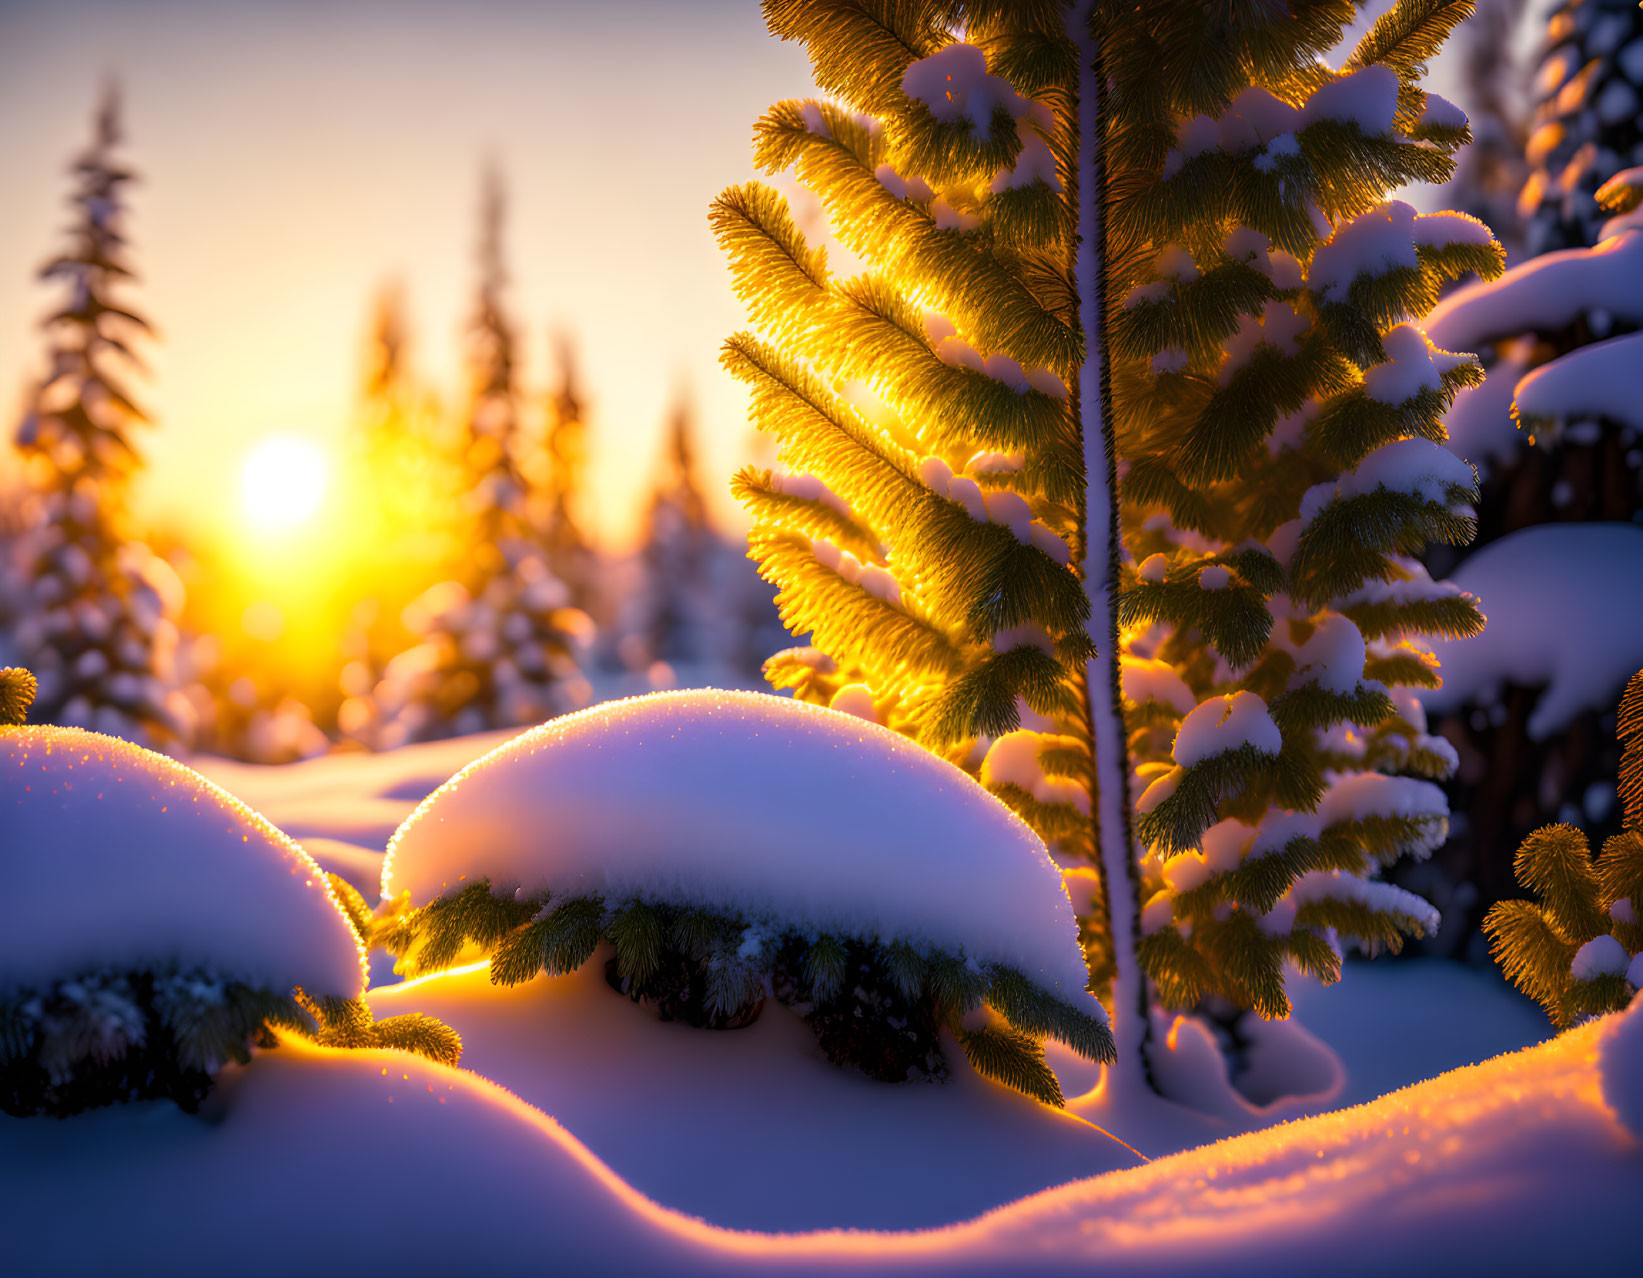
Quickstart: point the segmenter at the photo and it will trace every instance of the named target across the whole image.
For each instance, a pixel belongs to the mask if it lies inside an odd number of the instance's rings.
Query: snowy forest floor
[[[1546,1273],[1571,1264],[1572,1224],[1619,1220],[1643,1189],[1643,1152],[1602,1100],[1596,1062],[1597,1024],[1547,1043],[1543,1016],[1493,974],[1436,961],[1352,963],[1336,989],[1298,982],[1295,1019],[1342,1058],[1347,1078],[1326,1113],[1286,1123],[1295,1106],[1227,1124],[1160,1102],[1125,1111],[1102,1096],[1093,1067],[1051,1052],[1070,1104],[1060,1113],[980,1080],[958,1061],[947,1085],[881,1085],[833,1068],[792,1013],[773,1005],[748,1030],[715,1034],[657,1022],[606,987],[598,960],[573,975],[497,990],[481,966],[400,985],[381,961],[370,1000],[379,1016],[420,1009],[445,1019],[464,1037],[462,1068],[450,1069],[397,1053],[339,1053],[294,1040],[227,1073],[200,1117],[158,1103],[10,1124],[0,1148],[0,1198],[21,1272],[174,1272],[230,1248],[241,1271],[516,1273],[528,1266],[602,1273],[850,1272],[1052,1272],[1083,1261],[1123,1273],[1272,1271],[1316,1264],[1351,1273],[1454,1262],[1510,1273]],[[272,768],[196,759],[203,772],[263,812],[373,899],[383,846],[401,819],[450,774],[508,737],[504,733]]]

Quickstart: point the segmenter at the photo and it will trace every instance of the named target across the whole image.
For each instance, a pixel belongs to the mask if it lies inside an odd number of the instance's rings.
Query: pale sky
[[[42,356],[35,322],[54,297],[32,274],[59,241],[68,160],[84,142],[101,77],[112,71],[123,83],[129,159],[141,172],[129,222],[142,284],[129,295],[162,331],[140,399],[155,415],[142,501],[158,517],[214,521],[236,497],[239,461],[259,439],[276,432],[334,442],[348,426],[370,301],[382,282],[398,277],[409,296],[417,367],[451,397],[460,392],[459,333],[471,303],[478,177],[487,156],[498,161],[512,192],[507,244],[529,388],[539,391],[549,371],[550,334],[563,325],[579,338],[593,430],[594,523],[607,538],[625,538],[650,481],[665,413],[682,385],[690,388],[704,433],[701,468],[722,513],[734,515],[725,481],[752,454],[744,393],[717,367],[717,348],[743,321],[706,221],[707,204],[724,185],[751,177],[750,126],[769,103],[810,89],[803,51],[767,36],[755,0],[534,0],[33,0],[0,0],[0,403],[7,432]]]

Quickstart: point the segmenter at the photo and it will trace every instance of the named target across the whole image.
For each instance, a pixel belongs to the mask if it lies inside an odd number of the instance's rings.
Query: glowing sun
[[[293,529],[311,520],[318,510],[327,485],[329,462],[322,449],[306,439],[288,435],[272,435],[259,442],[245,458],[241,473],[242,512],[247,522],[256,530],[274,532]]]

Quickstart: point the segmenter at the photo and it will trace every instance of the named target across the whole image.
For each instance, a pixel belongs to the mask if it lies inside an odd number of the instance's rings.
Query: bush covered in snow
[[[300,847],[254,812],[185,766],[122,741],[74,729],[11,726],[0,728],[0,870],[7,888],[0,896],[0,1108],[14,1114],[67,1113],[124,1099],[171,1098],[187,1109],[197,1107],[223,1063],[248,1060],[252,1045],[272,1046],[270,1026],[295,1028],[337,1045],[401,1046],[453,1060],[458,1046],[449,1030],[420,1016],[373,1024],[358,997],[363,989],[362,947],[324,875]],[[26,683],[7,671],[0,701],[26,700]]]
[[[749,1022],[769,996],[800,1009],[831,1056],[882,1079],[941,1072],[940,1030],[952,1030],[977,1070],[1055,1104],[1061,1095],[1037,1040],[1054,1036],[1092,1060],[1111,1055],[1105,1015],[1090,994],[1071,907],[1055,866],[1030,830],[961,772],[894,734],[846,715],[771,696],[707,690],[636,698],[572,715],[526,733],[465,769],[424,802],[395,835],[383,873],[383,895],[401,911],[383,938],[409,971],[437,970],[465,957],[490,957],[492,981],[509,984],[576,969],[609,940],[611,983],[668,1018],[724,1029]]]

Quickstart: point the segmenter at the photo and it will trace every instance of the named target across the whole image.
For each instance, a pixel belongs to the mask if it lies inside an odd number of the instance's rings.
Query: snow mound
[[[892,732],[842,713],[763,694],[706,689],[640,696],[569,715],[526,732],[470,765],[425,800],[393,836],[382,873],[385,899],[408,891],[413,904],[426,903],[466,881],[489,877],[492,886],[698,907],[733,908],[747,916],[873,942],[897,940],[1010,966],[1062,999],[1106,1020],[1084,988],[1087,976],[1071,905],[1058,870],[1032,830],[965,773]]]
[[[312,994],[357,997],[364,985],[364,955],[323,874],[304,850],[260,815],[191,769],[125,741],[70,728],[22,727],[0,730],[0,942],[0,988],[34,989],[105,966],[130,971],[160,964],[208,967],[219,976],[283,994],[299,984]]]
[[[1643,580],[1643,528],[1615,523],[1536,525],[1518,530],[1482,548],[1453,572],[1453,584],[1477,597],[1488,622],[1481,635],[1461,641],[1434,638],[1431,645],[1441,664],[1443,686],[1418,694],[1428,713],[1450,713],[1469,703],[1488,703],[1504,682],[1545,688],[1527,722],[1530,738],[1542,741],[1584,710],[1611,708],[1629,676],[1643,665],[1643,595],[1632,584]]]
[[[1643,1141],[1643,999],[1634,998],[1628,1009],[1614,1017],[1605,1032],[1599,1046],[1599,1064],[1603,1099],[1636,1138]]]

